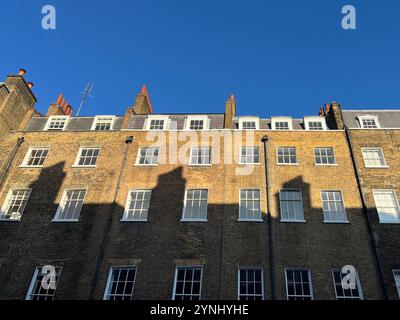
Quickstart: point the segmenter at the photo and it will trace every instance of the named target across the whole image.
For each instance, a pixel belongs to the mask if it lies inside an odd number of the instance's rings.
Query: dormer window
[[[93,122],[93,124],[91,130],[96,131],[106,131],[111,130],[114,128],[113,127],[115,116],[96,116]]]
[[[70,117],[68,116],[51,116],[49,117],[44,130],[47,131],[60,131],[64,130]]]
[[[188,116],[186,120],[186,126],[185,124],[186,130],[207,130],[209,126],[209,121],[208,116]]]
[[[358,119],[359,123],[361,128],[366,129],[375,129],[380,127],[379,123],[378,118],[377,116],[372,116],[367,115],[363,116],[359,116]]]
[[[325,119],[321,117],[305,117],[304,120],[305,129],[308,130],[327,130]]]
[[[258,130],[259,128],[259,119],[254,117],[243,117],[239,119],[239,130]]]
[[[293,129],[292,124],[292,119],[289,117],[277,117],[275,118],[271,118],[271,126],[272,130],[291,130]]]
[[[147,126],[146,124],[147,130],[157,131],[168,130],[169,118],[168,116],[149,116],[147,120]]]

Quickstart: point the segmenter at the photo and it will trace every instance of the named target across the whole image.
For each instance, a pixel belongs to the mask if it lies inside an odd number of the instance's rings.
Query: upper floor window
[[[117,300],[121,301],[126,300],[132,300],[133,296],[134,285],[137,271],[136,267],[111,267],[109,272],[107,284],[104,295],[104,300]]]
[[[190,165],[210,165],[211,163],[211,148],[209,147],[201,147],[197,148],[191,148],[190,159]]]
[[[147,221],[147,216],[150,204],[151,190],[129,190],[128,196],[125,208],[124,215],[122,221]]]
[[[304,214],[303,207],[301,190],[291,189],[281,189],[279,195],[280,199],[281,221],[294,222],[304,222]]]
[[[318,165],[332,165],[336,164],[334,153],[332,147],[319,147],[314,149],[315,163]]]
[[[75,222],[79,220],[80,213],[83,205],[86,193],[86,189],[68,189],[70,190],[65,190],[62,197],[56,213],[55,218],[52,220],[56,222],[58,221],[62,221],[69,222],[67,221]]]
[[[327,130],[326,123],[325,119],[321,117],[305,117],[304,120],[305,129],[308,130]]]
[[[271,126],[272,130],[292,130],[293,128],[292,123],[292,119],[289,117],[274,117],[276,118],[271,118]]]
[[[20,220],[21,217],[24,211],[32,190],[30,189],[10,189],[3,205],[0,212],[0,220]]]
[[[152,119],[154,120],[150,120],[150,125],[149,130],[163,130],[164,128],[164,124],[165,120],[161,119]]]
[[[43,167],[44,162],[47,156],[49,151],[49,147],[30,147],[25,157],[21,166],[32,167]]]
[[[340,270],[332,270],[332,273],[334,282],[335,292],[337,300],[362,300],[362,294],[358,274],[356,271],[355,276],[355,282],[356,283],[352,284],[350,282],[349,287],[343,287],[343,281],[344,279],[346,284],[348,283],[347,282],[345,278],[349,275],[346,273],[342,273],[342,271]]]
[[[149,130],[159,131],[164,130],[168,130],[169,128],[169,116],[165,115],[149,115],[146,121],[146,129]]]
[[[115,116],[96,116],[93,122],[93,124],[91,130],[98,131],[105,131],[112,130],[115,118]]]
[[[397,288],[397,291],[400,299],[400,269],[395,269],[394,271],[393,269],[393,274],[395,282],[395,284]]]
[[[367,115],[363,116],[359,116],[358,119],[361,128],[366,129],[373,129],[378,128],[380,127],[379,123],[378,118],[377,116],[372,116]]]
[[[144,147],[139,149],[138,155],[136,163],[138,165],[158,165],[159,155],[159,148],[157,147]]]
[[[242,130],[258,130],[259,128],[259,119],[254,117],[243,117],[239,118],[239,129]]]
[[[259,147],[257,146],[255,147],[241,147],[240,150],[240,164],[259,164],[260,162],[260,158]]]
[[[396,194],[394,190],[372,190],[375,203],[379,217],[380,223],[400,223],[400,210],[399,205]]]
[[[101,148],[95,147],[81,147],[78,152],[78,154],[74,164],[74,166],[81,167],[95,167],[99,155],[100,149]]]
[[[57,286],[61,273],[62,267],[58,266],[55,266],[55,270],[54,277],[52,276],[47,282],[44,278],[49,274],[49,270],[43,266],[39,266],[35,268],[35,271],[25,300],[53,300],[54,298]]]
[[[260,268],[239,268],[238,275],[238,300],[263,300],[264,298],[263,270]]]
[[[323,190],[325,191],[321,191],[322,205],[323,208],[324,222],[329,223],[344,223],[348,222],[344,204],[341,191]]]
[[[200,300],[201,298],[202,269],[202,267],[178,267],[176,268],[173,295],[173,300]]]
[[[277,147],[277,164],[298,164],[297,159],[296,152],[296,148],[294,147]]]
[[[48,119],[44,130],[51,131],[60,131],[64,130],[70,117],[68,116],[50,116]]]
[[[262,221],[261,213],[260,196],[260,189],[240,189],[239,210],[239,220],[244,221]]]
[[[364,161],[365,167],[368,168],[372,168],[387,167],[387,166],[382,148],[362,148],[362,153]]]
[[[313,296],[311,280],[311,271],[308,269],[303,269],[296,268],[292,269],[285,269],[286,288],[287,300],[312,300]]]
[[[185,130],[207,130],[209,127],[209,121],[208,116],[188,116],[186,120]]]
[[[207,221],[207,217],[208,195],[208,190],[204,189],[188,189],[185,194],[184,207],[183,212],[182,221]]]

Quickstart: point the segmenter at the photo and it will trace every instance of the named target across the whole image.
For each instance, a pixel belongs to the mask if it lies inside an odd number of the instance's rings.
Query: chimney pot
[[[231,94],[229,99],[230,101],[234,101],[235,99],[234,94]]]
[[[26,70],[22,68],[21,67],[18,73],[19,76],[24,76],[26,74]]]
[[[32,82],[31,82],[28,82],[28,86],[31,90],[34,85]]]

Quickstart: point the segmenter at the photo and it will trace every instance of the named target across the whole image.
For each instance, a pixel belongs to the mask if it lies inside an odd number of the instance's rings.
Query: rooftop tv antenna
[[[82,95],[81,101],[77,112],[76,115],[77,116],[79,116],[81,110],[83,106],[85,101],[88,96],[93,98],[92,94],[91,96],[90,94],[93,87],[93,83],[91,82],[89,82],[86,87],[84,91],[82,93],[80,90],[80,92]]]

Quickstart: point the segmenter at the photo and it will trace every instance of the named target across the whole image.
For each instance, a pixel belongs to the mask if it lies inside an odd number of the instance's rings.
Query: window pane
[[[201,293],[201,279],[202,267],[178,267],[176,270],[176,279],[174,287],[174,300],[199,300]]]

